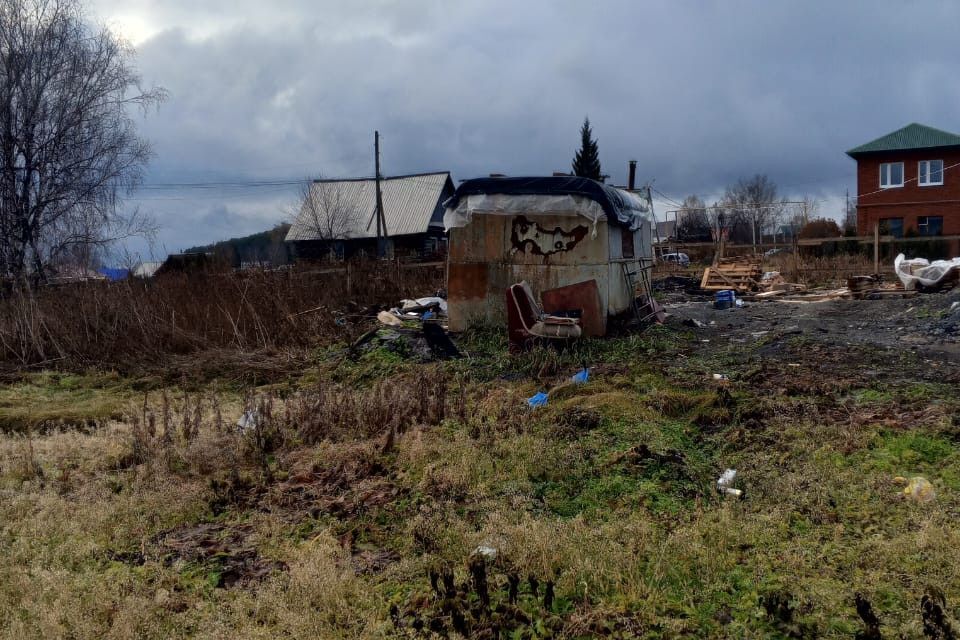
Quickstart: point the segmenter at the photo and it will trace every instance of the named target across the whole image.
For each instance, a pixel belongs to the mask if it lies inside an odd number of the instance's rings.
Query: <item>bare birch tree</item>
[[[777,198],[777,185],[765,175],[758,174],[750,178],[741,179],[734,185],[727,188],[722,204],[732,218],[729,223],[731,230],[738,228],[746,228],[746,237],[741,239],[749,241],[755,245],[762,240],[762,234],[771,228],[781,216],[783,208],[782,200]]]
[[[332,241],[346,239],[353,232],[358,230],[361,219],[361,211],[343,183],[332,181],[316,180],[305,184],[301,189],[299,221],[303,228],[317,240]]]
[[[710,240],[711,234],[711,223],[708,217],[706,205],[702,199],[695,195],[689,195],[682,202],[683,207],[678,214],[678,220],[676,232],[678,239],[692,241]]]
[[[138,137],[130,111],[157,105],[166,95],[161,88],[144,89],[132,62],[134,50],[107,29],[90,25],[78,0],[0,0],[0,275],[20,279],[31,273],[37,280],[45,277],[52,263],[69,255],[88,254],[114,239],[141,231],[142,216],[122,213],[121,198],[140,182],[151,151],[147,142]]]

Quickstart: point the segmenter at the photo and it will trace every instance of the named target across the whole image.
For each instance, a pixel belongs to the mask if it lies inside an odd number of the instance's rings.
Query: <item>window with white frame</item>
[[[880,163],[880,188],[885,188],[902,187],[904,183],[904,166],[903,162],[897,162],[893,163]]]
[[[939,236],[943,234],[943,216],[918,216],[918,233],[922,236]]]
[[[926,186],[943,185],[943,160],[927,160],[919,162],[918,171],[918,184],[921,186]]]

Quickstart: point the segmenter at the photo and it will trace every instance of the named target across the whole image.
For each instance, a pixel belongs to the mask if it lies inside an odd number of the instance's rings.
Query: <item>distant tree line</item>
[[[759,243],[771,239],[797,237],[837,237],[845,233],[856,233],[855,205],[847,209],[845,220],[846,228],[843,232],[835,221],[819,216],[819,206],[816,200],[806,197],[794,203],[779,195],[777,185],[765,174],[757,174],[749,178],[742,178],[726,189],[723,198],[709,206],[697,195],[687,196],[677,212],[675,238],[689,242],[708,242],[723,237],[730,243],[741,244]]]
[[[246,264],[255,264],[267,266],[277,266],[287,264],[291,262],[290,250],[284,240],[290,227],[288,223],[282,223],[266,231],[242,237],[233,238],[208,245],[190,247],[184,253],[212,253],[218,260],[236,267]]]

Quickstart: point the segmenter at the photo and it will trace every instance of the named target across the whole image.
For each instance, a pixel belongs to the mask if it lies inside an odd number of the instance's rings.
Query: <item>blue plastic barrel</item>
[[[732,308],[735,304],[735,292],[732,290],[722,290],[717,292],[716,291],[714,306],[717,309],[727,309]]]

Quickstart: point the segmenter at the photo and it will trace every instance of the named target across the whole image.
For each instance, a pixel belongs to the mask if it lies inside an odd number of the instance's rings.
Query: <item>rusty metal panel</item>
[[[607,250],[606,221],[597,221],[595,238],[593,223],[581,216],[544,215],[514,216],[504,216],[504,235],[509,242],[507,255],[511,263],[569,265],[606,263],[608,259]]]
[[[605,219],[597,222],[595,235],[593,223],[581,216],[543,215],[509,216],[476,214],[467,226],[450,230],[450,269],[448,285],[450,329],[456,331],[464,330],[469,323],[481,320],[496,323],[505,322],[504,294],[507,287],[525,279],[538,297],[544,291],[590,280],[596,280],[601,310],[608,315],[622,311],[630,307],[620,265],[609,261],[609,230]]]
[[[488,270],[488,265],[483,263],[458,263],[450,261],[448,277],[448,320],[450,329],[456,331],[463,331],[477,315],[483,315],[486,302],[489,293]]]
[[[448,296],[451,301],[481,299],[486,296],[488,289],[488,265],[481,263],[451,263],[449,273],[449,285],[450,289]]]
[[[450,229],[448,233],[448,260],[451,265],[465,262],[470,248],[472,235],[470,226]]]
[[[607,314],[605,309],[601,307],[599,291],[596,280],[589,280],[577,283],[554,289],[548,289],[541,292],[541,298],[543,305],[543,310],[547,313],[553,313],[572,310],[579,310],[582,314],[580,319],[583,335],[596,337],[605,335]]]
[[[477,215],[473,217],[470,224],[464,227],[450,229],[450,240],[449,253],[451,261],[470,262],[482,262],[501,261],[501,256],[505,253],[504,224],[502,216]]]

